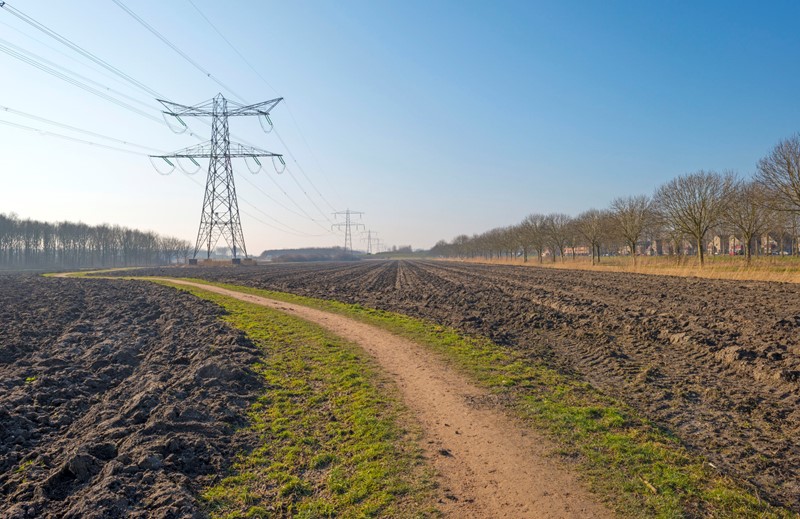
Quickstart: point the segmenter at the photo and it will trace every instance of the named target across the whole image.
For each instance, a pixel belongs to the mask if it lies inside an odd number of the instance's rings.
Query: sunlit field
[[[631,256],[602,256],[599,264],[592,265],[589,257],[581,256],[574,258],[567,257],[563,261],[557,257],[555,263],[551,257],[543,258],[541,263],[535,258],[529,258],[528,262],[524,262],[522,258],[484,259],[467,259],[462,261],[481,263],[519,265],[535,267],[600,271],[629,272],[643,274],[742,280],[785,282],[796,283],[800,282],[800,256],[767,256],[753,257],[748,265],[742,256],[706,256],[705,265],[701,268],[695,256],[682,256],[637,256],[635,267]]]

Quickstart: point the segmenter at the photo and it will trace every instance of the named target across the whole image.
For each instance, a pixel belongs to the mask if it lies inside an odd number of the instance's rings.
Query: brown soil
[[[800,305],[797,285],[643,275],[417,261],[276,265],[235,269],[155,269],[135,272],[139,275],[189,276],[344,301],[422,317],[517,348],[560,369],[574,371],[608,393],[616,395],[676,435],[724,473],[753,485],[761,497],[800,512]]]
[[[218,322],[219,307],[150,283],[78,279],[50,279],[21,275],[0,275],[0,518],[41,517],[78,518],[103,517],[204,517],[196,498],[198,490],[224,471],[233,454],[247,445],[231,443],[233,429],[245,423],[244,411],[259,390],[260,379],[247,369],[261,352],[238,331]]]
[[[427,350],[414,343],[379,329],[336,314],[205,285],[173,279],[173,282],[194,286],[242,300],[270,307],[317,324],[365,349],[397,384],[406,404],[421,423],[425,442],[423,448],[440,477],[442,492],[440,507],[448,516],[482,518],[532,518],[613,517],[611,513],[587,493],[571,474],[553,460],[554,446],[509,418],[494,406],[480,405],[491,400],[491,395],[471,384]]]

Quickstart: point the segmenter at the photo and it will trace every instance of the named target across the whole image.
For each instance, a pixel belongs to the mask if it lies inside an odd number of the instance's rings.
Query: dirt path
[[[161,278],[172,283],[191,286],[276,309],[317,324],[337,335],[360,345],[397,383],[405,403],[422,423],[425,439],[423,448],[439,475],[443,493],[441,507],[448,516],[534,518],[613,517],[612,513],[585,490],[575,477],[548,455],[555,449],[551,443],[489,405],[491,394],[473,385],[427,350],[414,343],[372,326],[332,313],[207,285],[175,279]]]

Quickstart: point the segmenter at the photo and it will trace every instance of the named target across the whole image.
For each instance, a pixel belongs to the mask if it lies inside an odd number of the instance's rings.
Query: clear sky
[[[240,162],[234,163],[245,237],[251,255],[266,248],[341,245],[341,234],[330,232],[333,208],[364,211],[362,223],[390,244],[429,248],[439,239],[515,223],[531,212],[577,212],[606,206],[616,196],[647,193],[674,176],[700,169],[735,170],[746,176],[777,141],[800,131],[800,5],[796,2],[662,2],[318,1],[192,1],[236,48],[235,52],[187,1],[124,0],[127,6],[233,91],[205,76],[109,0],[11,2],[11,6],[76,43],[172,101],[193,105],[221,93],[252,103],[281,96],[287,100],[272,111],[277,133],[264,134],[254,120],[231,119],[233,137],[286,156],[289,170],[278,176],[270,162],[255,176]],[[0,212],[38,219],[114,223],[195,240],[206,173],[159,175],[144,156],[89,146],[0,124]],[[0,52],[0,106],[168,152],[198,142]],[[152,96],[123,82],[0,8],[0,48],[20,48],[93,80],[106,92],[160,119],[159,106]],[[0,110],[0,119],[135,151],[143,150],[81,134]],[[210,127],[187,119],[195,133],[207,140]],[[256,68],[258,75],[237,54],[237,50]]]

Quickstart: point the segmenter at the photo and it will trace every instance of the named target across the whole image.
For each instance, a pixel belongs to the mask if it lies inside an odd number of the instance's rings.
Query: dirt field
[[[403,261],[305,265],[271,265],[267,267],[211,269],[197,268],[137,271],[139,275],[151,274],[196,277],[351,302],[423,317],[520,349],[563,370],[574,370],[607,392],[620,397],[658,423],[672,431],[724,473],[749,482],[762,497],[800,512],[800,347],[797,333],[800,322],[800,293],[794,285],[654,276],[619,273],[582,272],[436,262]]]
[[[0,275],[0,498],[0,517],[201,517],[195,494],[208,479],[224,472],[226,460],[246,444],[231,444],[232,429],[245,422],[244,411],[259,390],[259,378],[247,370],[260,352],[240,333],[217,321],[217,306],[149,283],[77,279],[49,279],[25,275]]]

